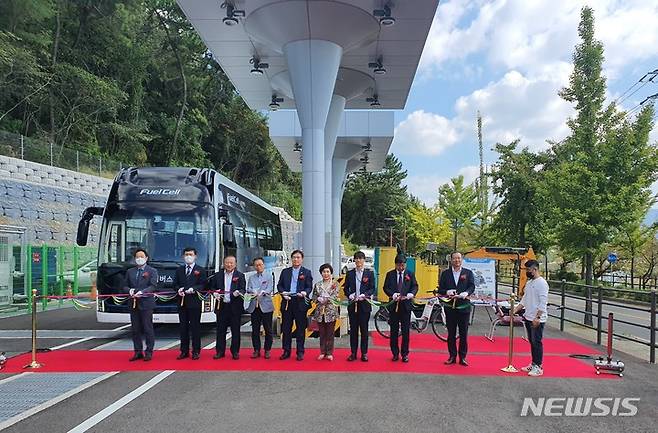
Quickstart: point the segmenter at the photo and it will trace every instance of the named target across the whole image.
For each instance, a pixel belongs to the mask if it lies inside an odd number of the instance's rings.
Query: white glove
[[[397,292],[393,294],[392,299],[395,301],[397,301],[400,296],[400,293],[397,293]]]
[[[448,295],[446,296],[455,296],[456,294],[456,290],[452,289],[451,290],[447,290],[446,294]]]
[[[178,295],[182,297],[184,296],[185,292],[184,293],[184,288],[182,287],[178,289]]]
[[[324,304],[326,301],[324,297],[320,296],[319,298],[318,296],[318,302],[321,302],[319,303]]]
[[[131,297],[134,296],[135,293],[135,289],[131,288],[129,291],[129,294]]]
[[[138,290],[135,294],[135,296],[142,296],[142,294],[143,294],[141,290],[139,292]]]
[[[307,293],[304,291],[303,291],[299,293],[298,296],[305,297],[306,297]]]
[[[291,300],[291,297],[287,295],[282,296],[284,297],[284,299],[288,301]]]
[[[355,294],[350,294],[349,296],[349,300],[352,300],[352,302],[355,298]]]
[[[236,290],[232,293],[234,297],[236,297],[240,296],[240,292],[237,290]]]
[[[469,296],[468,292],[464,291],[465,292],[461,292],[458,296],[463,299],[464,299]]]
[[[360,294],[357,299],[361,301],[366,299],[366,295],[364,294]]]
[[[212,294],[214,298],[219,300],[220,299],[222,295],[220,293],[214,292]]]
[[[413,293],[407,293],[406,298],[410,300],[411,299],[414,297]]]
[[[185,291],[186,294],[190,294],[194,293],[194,289],[193,288],[189,288],[186,290]]]

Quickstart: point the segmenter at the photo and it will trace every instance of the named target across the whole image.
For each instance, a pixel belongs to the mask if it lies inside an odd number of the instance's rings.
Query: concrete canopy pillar
[[[333,207],[332,196],[333,182],[332,184],[333,172],[333,165],[332,161],[335,147],[339,124],[343,113],[346,102],[345,97],[335,94],[333,94],[325,129],[325,206],[326,210],[325,217],[325,254],[328,262],[331,263],[334,270],[334,275],[338,275],[340,270],[336,265],[335,257],[340,257],[340,255],[336,256],[332,243],[333,243],[332,231],[333,225],[332,221],[335,216],[335,210]]]
[[[325,129],[333,92],[343,49],[335,43],[323,40],[297,40],[283,46],[302,132],[302,195],[303,209],[302,232],[302,246],[305,256],[305,264],[317,277],[320,265],[326,261],[325,236]]]

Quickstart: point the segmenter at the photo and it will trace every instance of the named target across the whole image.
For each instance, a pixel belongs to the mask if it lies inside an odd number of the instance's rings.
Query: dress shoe
[[[146,362],[151,361],[152,359],[152,353],[147,353],[149,352],[145,353],[143,360]]]
[[[264,354],[264,358],[266,359],[270,359],[270,351],[268,351],[266,350]]]
[[[403,363],[407,363],[409,362],[409,358],[408,355],[404,355],[403,357],[402,355],[402,361]]]
[[[129,360],[130,362],[139,360],[144,358],[144,355],[140,352],[135,352],[135,354]]]
[[[192,360],[198,360],[200,358],[200,354],[198,353],[193,353],[192,356]]]
[[[278,359],[283,360],[290,358],[291,355],[290,352],[284,351],[280,357],[280,358]]]
[[[217,360],[218,359],[224,358],[225,356],[225,354],[221,353],[216,353],[213,357],[213,359]]]
[[[362,354],[361,359],[362,362],[368,362],[368,358],[367,354]]]
[[[189,357],[189,354],[187,353],[180,353],[177,357],[176,359],[179,360],[181,360]]]
[[[455,364],[456,361],[454,357],[453,359],[452,357],[450,358],[443,363],[446,365],[450,365]]]
[[[347,361],[351,362],[356,360],[356,355],[354,354],[350,354],[348,358],[347,357]]]
[[[251,358],[253,359],[258,358],[261,356],[260,353],[260,351],[254,351],[250,357]]]
[[[467,359],[460,359],[459,362],[459,364],[463,366],[467,366],[469,365],[467,361],[465,360]]]
[[[240,356],[239,357],[239,353],[233,353],[232,355],[232,359],[235,360],[239,360]]]
[[[333,355],[326,355],[325,359],[326,358],[329,361],[333,361],[334,358]]]
[[[304,355],[300,353],[299,352],[296,356],[296,360],[298,361],[302,361],[304,359]]]
[[[399,360],[399,355],[393,355],[392,360],[393,362],[394,360],[394,362]]]

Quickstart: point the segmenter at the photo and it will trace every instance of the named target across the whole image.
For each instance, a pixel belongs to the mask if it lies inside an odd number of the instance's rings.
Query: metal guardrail
[[[635,328],[649,330],[649,341],[634,335],[629,335],[613,332],[613,336],[623,340],[629,341],[649,347],[649,363],[656,364],[656,333],[657,293],[655,288],[649,291],[641,291],[598,286],[589,286],[578,283],[571,283],[564,280],[560,281],[548,280],[550,294],[559,296],[560,301],[558,305],[552,304],[558,308],[560,314],[548,313],[550,317],[559,319],[560,331],[564,331],[564,323],[573,323],[596,331],[596,343],[602,345],[602,335],[607,333],[607,327],[603,327],[603,319],[607,320],[607,316],[603,312],[604,306],[645,313],[649,316],[649,325],[616,318],[615,322],[627,325]],[[604,296],[605,292],[629,295],[648,298],[648,302],[633,301],[634,305],[615,302],[619,297]],[[565,316],[566,311],[584,314],[584,319],[582,323]],[[584,301],[586,306],[584,310],[567,305],[568,299]],[[512,284],[504,281],[498,281],[497,286],[513,288]],[[584,290],[585,295],[575,294],[573,289]],[[497,290],[501,294],[508,294],[503,291]],[[591,304],[591,308],[586,307]]]

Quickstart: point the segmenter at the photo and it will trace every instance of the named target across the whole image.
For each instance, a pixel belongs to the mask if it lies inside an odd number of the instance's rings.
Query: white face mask
[[[135,258],[135,262],[138,266],[142,266],[147,263],[145,262],[147,261],[146,258]]]
[[[185,263],[188,264],[192,264],[195,262],[196,256],[186,255],[185,254],[184,259]]]

